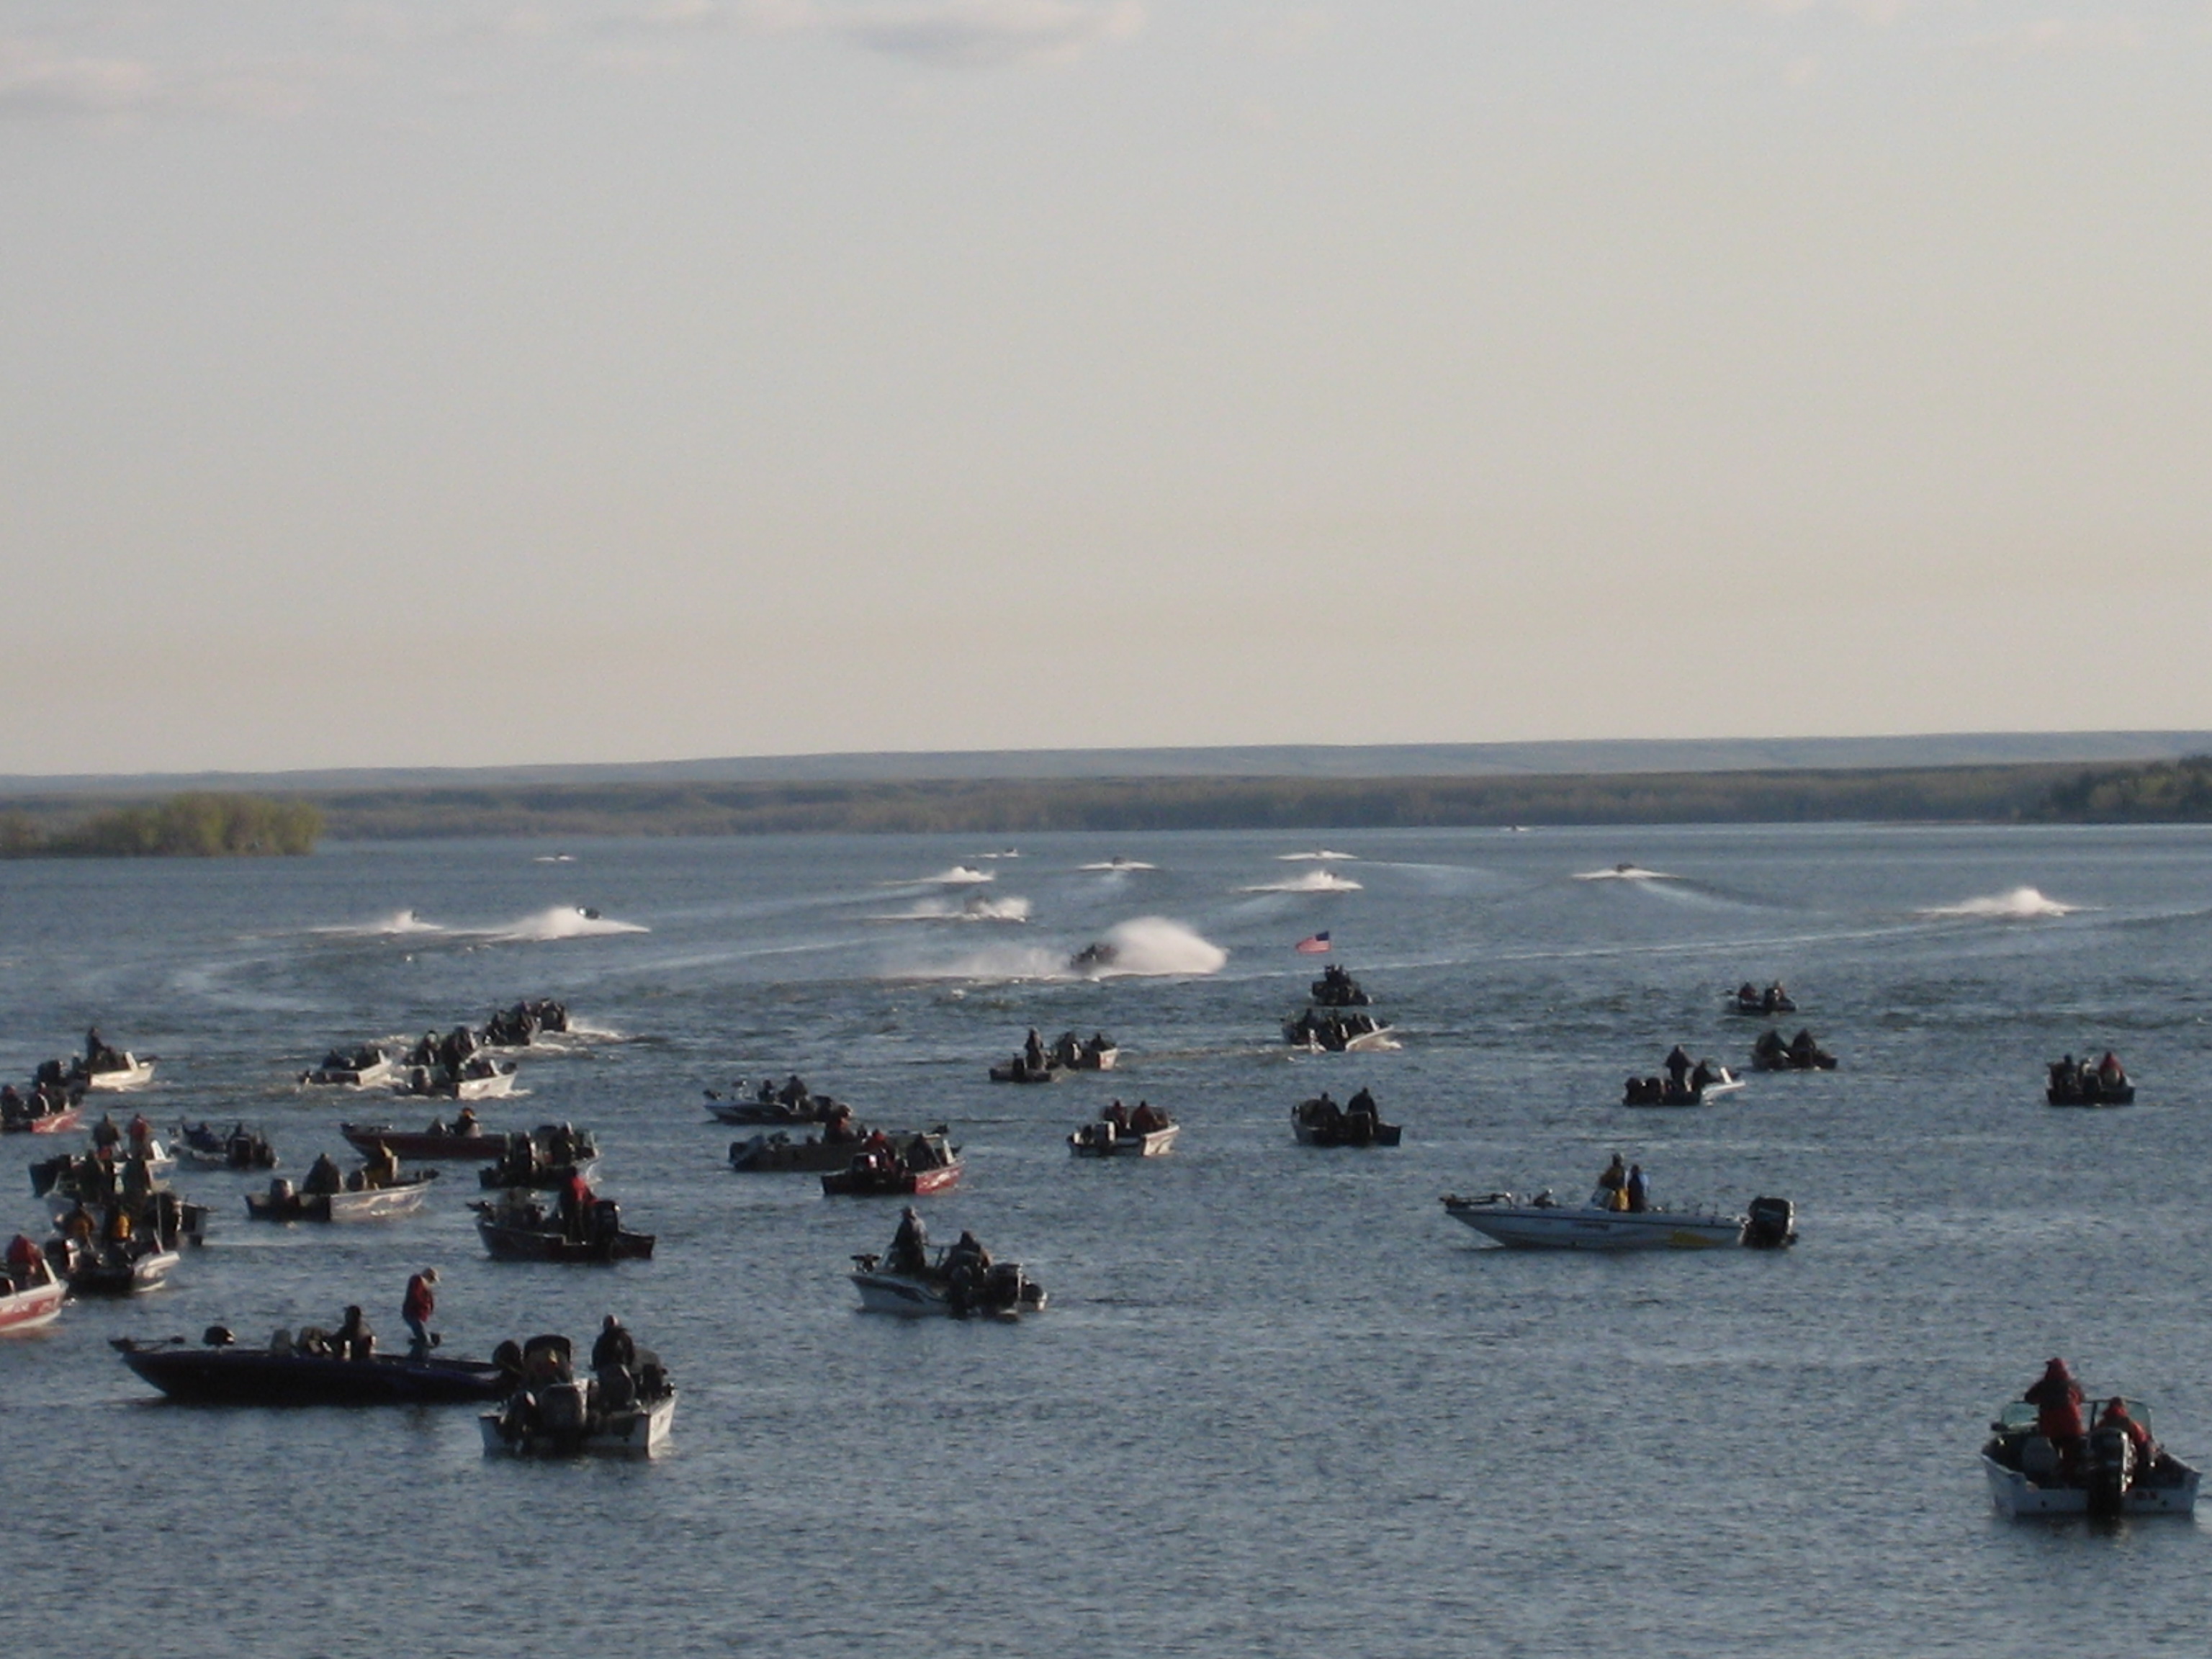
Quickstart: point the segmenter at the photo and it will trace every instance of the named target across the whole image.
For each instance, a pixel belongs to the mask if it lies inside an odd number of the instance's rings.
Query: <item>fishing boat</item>
[[[279,1161],[272,1146],[263,1133],[237,1123],[228,1132],[216,1131],[204,1121],[197,1125],[179,1125],[176,1145],[179,1158],[199,1167],[246,1171],[274,1169]]]
[[[731,1143],[728,1158],[732,1170],[743,1173],[799,1173],[824,1174],[844,1170],[868,1142],[868,1135],[858,1133],[835,1139],[823,1136],[796,1140],[781,1131]]]
[[[1999,1512],[2015,1517],[2094,1515],[2109,1516],[2191,1516],[2199,1487],[2199,1471],[2162,1449],[2150,1437],[2150,1409],[2141,1401],[2118,1396],[2128,1417],[2141,1426],[2154,1449],[2148,1457],[2122,1426],[2100,1422],[2071,1456],[2038,1431],[2038,1407],[2023,1401],[2007,1403],[1991,1423],[1991,1437],[1982,1448],[1981,1459],[1993,1502]]]
[[[27,1330],[47,1325],[56,1319],[69,1295],[69,1285],[57,1275],[46,1258],[29,1240],[19,1235],[4,1270],[0,1270],[0,1334]]]
[[[937,1129],[866,1147],[854,1154],[844,1169],[821,1175],[823,1194],[830,1196],[922,1196],[948,1190],[957,1184],[962,1173],[957,1148],[950,1145],[944,1125]]]
[[[73,1295],[118,1297],[143,1294],[159,1288],[181,1261],[181,1253],[173,1246],[150,1238],[143,1247],[134,1249],[133,1243],[97,1245],[57,1237],[46,1246],[49,1261]]]
[[[267,1347],[238,1347],[223,1328],[211,1326],[197,1348],[178,1336],[147,1343],[125,1337],[112,1342],[131,1370],[173,1400],[194,1403],[256,1406],[358,1406],[476,1402],[500,1399],[512,1389],[517,1372],[501,1364],[428,1355],[396,1354],[349,1358],[300,1351],[286,1332]]]
[[[0,1132],[45,1134],[64,1133],[81,1127],[82,1108],[76,1098],[62,1102],[51,1096],[34,1095],[23,1100],[20,1111],[10,1111],[0,1118]]]
[[[997,1262],[988,1270],[983,1285],[972,1295],[959,1294],[939,1260],[920,1273],[890,1272],[875,1255],[854,1255],[852,1278],[864,1311],[882,1312],[902,1317],[989,1317],[1008,1321],[1043,1310],[1047,1300],[1045,1290],[1028,1278],[1018,1262]]]
[[[1341,1108],[1326,1093],[1293,1106],[1291,1115],[1296,1140],[1302,1146],[1327,1148],[1376,1146],[1397,1147],[1402,1140],[1402,1126],[1382,1121],[1370,1093],[1363,1089]]]
[[[625,1260],[650,1260],[657,1237],[628,1231],[621,1227],[619,1207],[612,1200],[599,1200],[590,1206],[580,1232],[573,1235],[557,1218],[534,1203],[477,1201],[470,1206],[477,1217],[477,1231],[489,1255],[495,1261],[557,1262],[565,1264],[605,1263]]]
[[[1181,1123],[1170,1120],[1145,1130],[1121,1127],[1108,1119],[1082,1125],[1066,1137],[1072,1156],[1092,1158],[1149,1158],[1163,1156],[1171,1150],[1181,1132]]]
[[[362,1153],[374,1153],[380,1146],[402,1159],[422,1163],[493,1161],[508,1154],[509,1136],[486,1131],[470,1111],[465,1110],[453,1127],[436,1121],[422,1132],[407,1132],[386,1125],[341,1124],[342,1136]],[[588,1133],[568,1132],[573,1140],[569,1158],[552,1158],[552,1139],[561,1126],[542,1126],[534,1133],[550,1162],[595,1158],[599,1152]]]
[[[574,1376],[566,1337],[533,1337],[523,1350],[523,1381],[495,1412],[483,1413],[477,1419],[486,1455],[567,1457],[593,1455],[648,1459],[666,1444],[672,1425],[678,1391],[655,1354],[638,1350],[632,1365],[603,1365],[590,1377]]]
[[[319,1066],[301,1074],[300,1081],[305,1085],[365,1089],[390,1086],[398,1076],[398,1060],[390,1050],[377,1045],[365,1044],[349,1048],[333,1048]]]
[[[70,1082],[89,1091],[106,1092],[134,1091],[151,1083],[155,1069],[155,1056],[141,1060],[131,1053],[109,1050],[88,1066],[81,1059],[71,1067]]]
[[[1442,1200],[1447,1213],[1477,1231],[1508,1247],[1604,1251],[1701,1249],[1736,1246],[1777,1248],[1794,1242],[1794,1208],[1786,1199],[1755,1199],[1747,1213],[1609,1208],[1610,1194],[1600,1191],[1585,1205],[1562,1205],[1546,1192],[1526,1200],[1507,1191],[1472,1198],[1447,1194]]]
[[[419,1211],[438,1172],[434,1170],[417,1170],[382,1184],[351,1183],[338,1191],[313,1192],[295,1189],[289,1181],[281,1177],[272,1180],[267,1192],[246,1195],[248,1218],[260,1221],[349,1223],[396,1218]]]

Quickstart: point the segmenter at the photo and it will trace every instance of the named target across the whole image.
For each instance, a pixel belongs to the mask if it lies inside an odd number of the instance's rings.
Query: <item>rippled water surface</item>
[[[239,1176],[183,1173],[219,1219],[166,1291],[134,1305],[74,1304],[48,1332],[0,1341],[0,1485],[17,1545],[7,1590],[18,1632],[33,1583],[49,1637],[95,1652],[1278,1654],[2203,1652],[2206,1549],[2196,1523],[2021,1524],[1991,1515],[1974,1453],[1992,1407],[2063,1352],[2091,1384],[2147,1397],[2182,1455],[2212,1460],[2207,987],[2212,981],[2212,836],[2189,830],[1739,829],[1031,838],[1018,846],[915,837],[335,847],[301,861],[0,864],[0,1073],[20,1079],[98,1020],[112,1042],[161,1056],[149,1115],[257,1121],[298,1173],[348,1118],[431,1114],[292,1085],[331,1042],[447,1026],[525,995],[564,998],[588,1032],[522,1063],[527,1097],[483,1109],[495,1128],[566,1118],[600,1135],[602,1184],[660,1244],[655,1261],[585,1271],[484,1261],[465,1208],[466,1170],[418,1218],[344,1230],[247,1226]],[[468,1411],[244,1413],[162,1407],[113,1358],[109,1337],[327,1323],[356,1300],[390,1340],[406,1274],[434,1262],[453,1349],[623,1314],[683,1388],[672,1455],[650,1466],[524,1466],[483,1460]],[[968,1157],[962,1188],[924,1203],[940,1239],[968,1225],[1049,1286],[1052,1309],[1018,1326],[901,1323],[855,1312],[847,1257],[888,1241],[895,1208],[821,1197],[812,1178],[734,1176],[701,1091],[793,1068],[888,1125],[948,1122]],[[1616,1259],[1494,1250],[1440,1212],[1441,1192],[1583,1188],[1615,1149],[1653,1170],[1661,1201],[1796,1200],[1797,1249]],[[1765,1079],[1706,1109],[1637,1113],[1613,1103],[1675,1042],[1737,1063],[1761,1027],[1721,1012],[1729,988],[1785,979],[1840,1071]],[[1401,1032],[1398,1054],[1291,1057],[1273,1039],[1316,967],[1290,945],[1323,927]],[[1171,1158],[1138,1166],[1072,1161],[1062,1137],[1113,1094],[1165,1104],[1188,1126]],[[1286,1117],[1303,1094],[1367,1084],[1407,1134],[1395,1152],[1301,1150]],[[1023,1091],[983,1080],[1029,1025],[1116,1035],[1124,1070]],[[2141,1104],[2092,1115],[2040,1104],[2046,1060],[2110,1045],[2137,1076]],[[1109,936],[1145,974],[1095,982],[1055,973],[1073,950]],[[13,1225],[41,1217],[18,1173]],[[1357,861],[1284,860],[1326,842]]]

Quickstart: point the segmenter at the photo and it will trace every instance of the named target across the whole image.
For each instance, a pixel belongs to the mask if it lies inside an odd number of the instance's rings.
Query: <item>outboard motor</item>
[[[2124,1498],[2134,1480],[2136,1470],[2136,1449],[2132,1440],[2124,1429],[2114,1425],[2097,1427],[2088,1437],[2088,1513],[2101,1516],[2114,1516],[2123,1512]]]
[[[234,1333],[226,1327],[217,1324],[207,1327],[202,1334],[204,1345],[212,1347],[227,1347],[233,1345],[235,1340]]]
[[[1763,1249],[1779,1249],[1795,1243],[1797,1237],[1794,1231],[1794,1206],[1787,1199],[1771,1197],[1756,1197],[1748,1206],[1743,1241],[1746,1245]]]

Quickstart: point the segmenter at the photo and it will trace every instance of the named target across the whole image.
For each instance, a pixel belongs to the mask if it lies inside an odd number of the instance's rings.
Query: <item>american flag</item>
[[[1332,948],[1330,932],[1322,931],[1301,940],[1295,945],[1294,950],[1300,954],[1317,955],[1328,953]]]

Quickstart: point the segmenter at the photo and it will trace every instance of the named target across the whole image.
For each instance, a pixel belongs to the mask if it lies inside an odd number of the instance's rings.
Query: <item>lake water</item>
[[[335,846],[304,860],[0,864],[0,1073],[20,1079],[96,1020],[112,1042],[161,1056],[148,1115],[259,1123],[297,1176],[347,1118],[429,1119],[428,1106],[301,1091],[290,1080],[333,1042],[446,1027],[524,996],[560,996],[592,1034],[522,1060],[526,1097],[481,1109],[495,1129],[567,1119],[599,1133],[602,1186],[660,1246],[653,1262],[588,1270],[489,1263],[473,1236],[465,1170],[418,1218],[345,1230],[248,1226],[240,1176],[180,1174],[218,1218],[166,1291],[133,1305],[75,1304],[46,1332],[0,1341],[0,1487],[17,1545],[3,1590],[20,1638],[106,1653],[1199,1654],[1316,1655],[2203,1652],[2206,1535],[2194,1522],[2017,1524],[1992,1514],[1975,1455],[1991,1411],[2063,1352],[2090,1386],[2144,1397],[2181,1455],[2212,1460],[2212,1344],[2203,1274],[2212,1236],[2212,834],[2195,830],[1711,829],[1024,837],[1016,842],[914,837]],[[110,1337],[331,1323],[356,1300],[391,1344],[407,1274],[434,1263],[449,1350],[623,1316],[683,1389],[672,1455],[648,1466],[487,1462],[468,1410],[275,1413],[165,1407],[111,1353]],[[793,1069],[889,1126],[948,1123],[968,1163],[961,1188],[923,1204],[940,1242],[968,1226],[1048,1286],[1051,1309],[1018,1325],[902,1322],[856,1312],[848,1257],[888,1242],[896,1206],[822,1198],[814,1178],[735,1176],[701,1091]],[[1796,1200],[1797,1248],[1620,1258],[1496,1250],[1441,1212],[1438,1194],[1547,1187],[1578,1196],[1614,1150],[1652,1170],[1661,1202]],[[1613,1103],[1676,1042],[1740,1066],[1760,1024],[1723,1013],[1729,988],[1783,978],[1841,1070],[1765,1078],[1705,1109],[1639,1113]],[[1391,1054],[1292,1056],[1277,1037],[1319,965],[1291,945],[1324,927],[1404,1039]],[[1042,1089],[993,1088],[983,1073],[1033,1026],[1113,1033],[1123,1069]],[[1071,1160],[1063,1137],[1113,1095],[1165,1105],[1187,1126],[1172,1157],[1137,1164]],[[1287,1125],[1296,1100],[1366,1084],[1407,1133],[1395,1152],[1302,1150]],[[2110,1045],[2136,1076],[2139,1105],[2093,1115],[2041,1104],[2045,1062]],[[1051,977],[1073,950],[1110,935],[1146,976]],[[977,893],[1020,921],[912,920]],[[1330,868],[1357,890],[1273,892]],[[1665,879],[1579,879],[1629,860]],[[928,882],[959,865],[995,877],[976,888]],[[1325,842],[1358,862],[1284,861]],[[13,1225],[43,1215],[19,1183]],[[1157,870],[1083,870],[1119,854]]]

